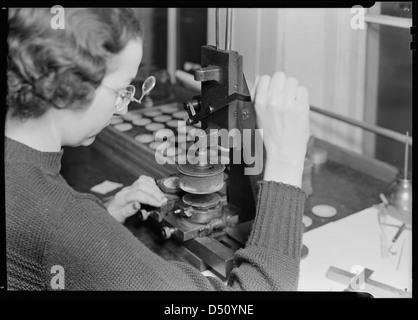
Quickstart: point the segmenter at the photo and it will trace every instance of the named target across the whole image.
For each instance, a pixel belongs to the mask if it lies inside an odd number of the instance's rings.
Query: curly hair
[[[7,82],[8,86],[7,104],[12,116],[18,116],[22,118],[39,117],[50,107],[61,108],[75,108],[87,105],[94,99],[95,90],[100,84],[105,75],[109,58],[123,50],[130,39],[141,39],[143,35],[141,26],[132,9],[124,8],[64,8],[65,29],[53,29],[50,24],[52,15],[50,9],[44,8],[20,8],[18,9],[9,9],[9,17]]]

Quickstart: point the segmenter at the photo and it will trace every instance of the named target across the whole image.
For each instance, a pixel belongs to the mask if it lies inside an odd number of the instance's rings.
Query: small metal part
[[[222,74],[221,73],[222,71],[220,67],[216,66],[209,66],[195,70],[194,79],[201,82],[208,81],[213,81],[220,82],[222,78]]]
[[[404,169],[403,177],[397,177],[390,185],[387,192],[387,197],[389,204],[400,210],[404,211],[411,215],[412,211],[412,181],[408,179],[408,144],[409,132],[406,132],[405,142]]]
[[[379,196],[382,201],[382,202],[384,205],[388,205],[389,203],[386,197],[383,193],[380,193]]]
[[[408,213],[408,214],[412,213],[412,184],[410,180],[406,180],[402,178],[398,177],[396,180],[391,183],[388,189],[387,194],[388,203],[398,209]]]
[[[138,213],[138,215],[141,221],[145,221],[147,220],[151,213],[145,210],[146,209],[141,209]]]
[[[166,226],[161,229],[161,234],[163,238],[163,239],[167,240],[168,239],[173,235],[176,230],[177,229],[170,227]]]
[[[184,105],[184,109],[187,111],[189,118],[185,121],[189,124],[194,124],[198,122],[198,120],[194,120],[193,118],[196,114],[200,112],[201,108],[201,102],[200,97],[196,96],[191,99],[193,100],[187,101],[182,105]]]
[[[193,100],[184,103],[184,107],[188,112],[189,116],[188,123],[193,124],[208,117],[213,113],[221,110],[228,106],[233,102],[237,100],[247,102],[251,102],[251,98],[250,95],[243,94],[235,92],[225,98],[216,101],[206,108],[206,112],[200,112],[201,104],[201,100],[199,100],[199,111],[197,111],[196,108],[197,103]],[[247,109],[247,113],[244,116],[244,120],[249,119],[250,113]],[[196,111],[193,115],[192,110],[196,110]]]
[[[403,223],[399,228],[397,232],[392,240],[392,241],[389,248],[389,252],[393,255],[397,253],[397,252],[392,251],[392,248],[394,244],[395,244],[402,233],[406,228],[406,223]]]
[[[226,25],[226,29],[225,46],[225,50],[231,50],[231,43],[232,25],[232,8],[227,8]]]
[[[177,217],[182,218],[189,218],[194,214],[191,212],[191,208],[187,206],[183,206],[181,203],[177,203],[177,205],[179,208],[173,211],[175,212],[173,212]]]
[[[206,225],[200,229],[199,230],[199,236],[205,236],[211,234],[214,230],[224,228],[226,225],[226,221],[222,219],[214,219]]]
[[[216,49],[220,48],[219,47],[219,8],[216,8]]]
[[[180,180],[178,176],[171,176],[161,179],[158,184],[158,185],[163,192],[174,194],[179,192],[181,190],[179,184],[180,184]]]

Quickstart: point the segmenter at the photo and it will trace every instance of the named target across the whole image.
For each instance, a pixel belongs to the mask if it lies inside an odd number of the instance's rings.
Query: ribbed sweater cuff
[[[257,211],[252,230],[247,242],[247,246],[261,246],[277,250],[294,258],[299,257],[302,243],[302,220],[306,195],[302,189],[289,185],[272,181],[258,181]]]

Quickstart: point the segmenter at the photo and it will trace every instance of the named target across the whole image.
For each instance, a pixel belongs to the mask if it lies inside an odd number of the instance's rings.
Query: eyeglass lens
[[[124,109],[124,108],[128,106],[134,96],[135,90],[133,86],[129,86],[123,91],[119,93],[117,97],[116,106],[119,112],[120,111]]]

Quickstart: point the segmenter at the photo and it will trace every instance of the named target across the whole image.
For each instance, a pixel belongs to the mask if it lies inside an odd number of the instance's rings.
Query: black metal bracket
[[[187,120],[188,124],[195,124],[202,120],[207,118],[216,112],[226,107],[231,103],[237,100],[251,102],[251,98],[249,95],[245,95],[240,93],[233,93],[226,98],[220,101],[214,103],[208,106],[205,113],[201,113],[197,112],[201,107],[200,97],[194,97],[194,99],[185,103],[184,104],[190,118]]]

